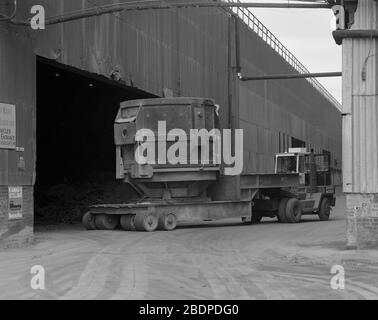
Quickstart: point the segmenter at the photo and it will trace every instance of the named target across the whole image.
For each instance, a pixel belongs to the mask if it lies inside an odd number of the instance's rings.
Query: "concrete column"
[[[378,246],[378,38],[373,36],[360,38],[352,37],[343,38],[343,189],[346,194],[347,202],[347,245],[351,248],[360,248],[372,246]],[[378,3],[374,0],[359,0],[351,30],[378,30]]]

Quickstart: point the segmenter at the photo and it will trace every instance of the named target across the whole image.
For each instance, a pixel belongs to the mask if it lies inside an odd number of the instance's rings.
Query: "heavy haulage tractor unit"
[[[276,174],[242,174],[238,176],[225,176],[224,165],[215,160],[219,149],[213,147],[217,140],[209,137],[207,146],[200,139],[197,144],[191,144],[190,131],[205,129],[209,132],[218,127],[218,109],[213,100],[198,98],[157,98],[153,99],[129,101],[121,103],[114,127],[116,151],[116,178],[128,183],[135,191],[138,196],[136,200],[120,204],[103,204],[90,207],[90,211],[83,216],[83,223],[87,230],[110,230],[120,227],[125,230],[136,231],[174,230],[177,225],[205,221],[213,221],[232,218],[238,218],[247,223],[257,223],[264,217],[276,217],[282,222],[296,223],[300,221],[302,213],[318,213],[322,221],[328,219],[331,206],[335,204],[333,186],[326,186],[327,178],[321,186],[314,182],[315,176],[323,176],[325,168],[316,171],[315,155],[310,154],[288,153],[276,156]],[[171,146],[180,142],[187,141],[186,147],[188,162],[166,161]],[[148,162],[136,161],[142,146],[156,152],[142,151],[143,155],[148,157]],[[142,142],[139,137],[140,129],[149,133]],[[296,163],[293,169],[284,165],[292,160]],[[176,134],[167,135],[173,128]],[[244,143],[248,143],[248,137],[244,137]]]
[[[331,184],[332,177],[330,169],[330,163],[331,159],[329,154],[315,154],[312,152],[307,152],[305,148],[289,148],[288,153],[277,154],[275,164],[275,174],[290,173],[297,173],[300,177],[300,186],[291,187],[286,190],[296,196],[300,201],[302,214],[318,214],[320,220],[325,221],[329,219],[330,215],[331,207],[335,205],[335,187]],[[279,210],[278,219],[283,222],[291,222],[289,217]],[[293,200],[288,200],[288,205]],[[295,218],[300,220],[300,217]]]

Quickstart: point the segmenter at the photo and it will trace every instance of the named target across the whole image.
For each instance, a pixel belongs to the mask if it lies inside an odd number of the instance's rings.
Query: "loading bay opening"
[[[115,154],[113,130],[114,121],[121,101],[150,98],[155,96],[110,80],[68,67],[46,59],[37,57],[37,123],[36,182],[34,191],[35,225],[54,222],[69,223],[79,219],[90,205],[103,202],[118,203],[124,201],[134,193],[127,185],[115,180]]]

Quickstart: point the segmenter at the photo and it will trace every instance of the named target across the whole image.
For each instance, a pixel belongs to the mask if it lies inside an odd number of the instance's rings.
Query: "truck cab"
[[[331,207],[335,206],[336,201],[335,194],[335,188],[332,182],[332,177],[330,165],[330,156],[328,153],[320,154],[316,154],[312,152],[308,152],[305,148],[289,148],[288,152],[277,154],[275,158],[275,174],[282,174],[297,173],[300,177],[300,186],[291,188],[286,190],[299,199],[301,203],[302,214],[318,214],[321,220],[328,220],[330,213]]]
[[[323,186],[332,185],[332,178],[330,166],[330,154],[316,154],[309,152],[304,148],[289,148],[289,152],[285,153],[277,154],[275,160],[275,174],[296,173],[300,175],[301,184],[307,186]]]

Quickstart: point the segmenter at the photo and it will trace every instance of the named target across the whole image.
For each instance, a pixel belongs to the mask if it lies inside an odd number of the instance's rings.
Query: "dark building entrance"
[[[104,201],[117,202],[125,201],[132,191],[126,185],[115,180],[115,151],[113,133],[113,125],[121,101],[154,97],[149,94],[107,79],[67,67],[42,58],[37,58],[37,147],[35,201],[35,223],[52,222],[68,222],[79,219],[89,205]]]

